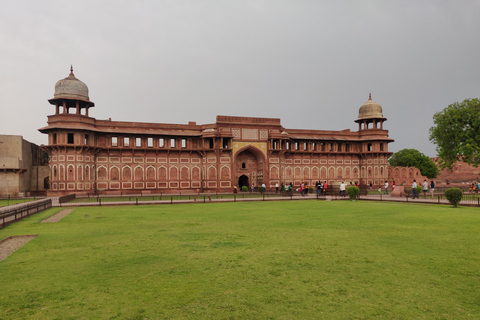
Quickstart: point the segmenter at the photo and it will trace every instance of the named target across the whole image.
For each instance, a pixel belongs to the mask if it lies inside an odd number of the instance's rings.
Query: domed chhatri
[[[371,97],[371,94],[369,94],[369,99],[365,104],[360,107],[359,111],[358,120],[365,119],[379,118],[383,119],[382,107],[378,104],[373,101]]]
[[[75,77],[73,73],[73,67],[71,67],[69,76],[63,79],[58,81],[55,86],[54,99],[68,99],[81,100],[86,102],[90,102],[88,93],[88,89],[87,85]]]
[[[63,114],[69,114],[71,108],[76,110],[75,114],[82,115],[82,111],[84,111],[84,115],[88,116],[88,109],[96,105],[91,101],[89,99],[89,95],[88,88],[85,83],[76,78],[73,72],[73,66],[71,66],[70,73],[68,77],[58,81],[55,85],[55,89],[54,98],[48,100],[51,104],[56,106],[56,115],[60,114],[60,109],[63,108]]]

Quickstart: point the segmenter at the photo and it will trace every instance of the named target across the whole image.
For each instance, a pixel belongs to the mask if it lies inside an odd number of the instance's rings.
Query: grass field
[[[0,263],[1,286],[0,293],[0,319],[476,319],[480,318],[480,215],[477,208],[362,201],[290,201],[284,202],[194,204],[126,207],[98,207],[78,208],[58,223],[37,223],[60,209],[53,208],[0,230],[0,240],[12,235],[40,234],[34,239]]]
[[[10,199],[6,200],[2,199],[0,201],[0,207],[16,204],[20,203],[24,203],[35,200],[30,198],[28,199]]]

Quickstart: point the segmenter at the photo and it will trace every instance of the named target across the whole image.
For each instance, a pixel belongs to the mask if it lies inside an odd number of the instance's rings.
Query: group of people
[[[413,194],[412,199],[419,198],[419,195],[417,195],[417,185],[416,180],[413,180],[412,188],[412,192]],[[422,186],[422,190],[424,194],[424,198],[426,198],[427,193],[429,190],[429,185],[426,179],[425,178]],[[434,191],[435,185],[433,180],[431,180],[430,185],[430,189],[431,197],[433,200],[434,196]]]
[[[469,190],[469,191],[478,192],[479,189],[480,191],[480,182],[478,183],[473,182],[470,187]]]
[[[317,194],[321,194],[325,193],[326,195],[328,185],[326,180],[323,184],[321,181],[317,181],[315,184],[315,187]]]
[[[425,179],[422,185],[422,189],[425,199],[429,190],[431,195],[432,199],[434,198],[434,191],[435,185],[432,179],[429,185],[426,179]],[[327,193],[328,184],[327,181],[322,182],[318,180],[315,184],[315,188],[318,195],[325,194]],[[302,196],[308,196],[309,189],[307,184],[303,180],[300,186],[296,190],[301,193]],[[347,185],[343,180],[340,186],[340,193],[341,197],[346,197],[346,191]],[[413,180],[412,189],[413,194],[412,199],[419,198],[419,196],[417,193],[417,185],[416,180]],[[292,191],[293,187],[292,182],[287,185],[281,184],[280,191]],[[388,194],[390,184],[385,180],[384,189],[385,194]],[[392,181],[391,188],[392,192],[396,187],[395,181]],[[354,186],[359,187],[356,181],[354,185],[351,181],[349,186]],[[278,192],[279,188],[278,182],[275,186],[275,191]],[[250,190],[254,191],[254,185],[253,183]],[[382,189],[383,188],[379,187],[379,193],[382,193]],[[235,186],[234,193],[238,192]],[[264,183],[262,187],[266,187]],[[480,188],[480,182],[478,187]]]

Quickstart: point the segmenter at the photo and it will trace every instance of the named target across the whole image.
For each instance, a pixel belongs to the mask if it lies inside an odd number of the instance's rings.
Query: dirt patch
[[[38,235],[25,235],[21,236],[12,236],[7,238],[0,241],[0,261],[4,260],[5,259],[12,253],[20,248]]]
[[[41,221],[41,223],[54,222],[58,222],[73,211],[75,209],[70,208],[68,209],[64,209],[53,215]]]

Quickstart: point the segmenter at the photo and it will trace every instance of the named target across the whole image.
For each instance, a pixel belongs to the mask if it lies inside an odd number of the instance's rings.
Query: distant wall
[[[462,184],[467,183],[480,182],[480,167],[475,167],[461,161],[459,161],[454,163],[452,170],[446,169],[441,170],[437,180],[439,184]],[[438,167],[440,159],[437,157],[431,159]]]
[[[396,185],[401,185],[410,186],[413,182],[413,180],[416,180],[417,184],[425,179],[428,181],[430,181],[426,176],[422,176],[419,169],[415,167],[410,167],[390,166],[388,169],[388,180],[390,184],[394,181]]]
[[[48,156],[40,147],[25,140],[21,136],[9,135],[0,135],[0,196],[22,196],[31,191],[41,191],[45,190],[44,185],[44,179],[49,176]]]

